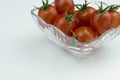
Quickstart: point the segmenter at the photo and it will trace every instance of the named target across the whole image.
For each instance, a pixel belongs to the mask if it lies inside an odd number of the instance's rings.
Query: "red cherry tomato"
[[[73,13],[74,11],[74,4],[73,0],[55,0],[55,5],[57,9],[60,14],[63,13],[68,12],[69,13]]]
[[[116,4],[112,5],[109,5],[109,6],[108,10],[111,16],[112,21],[111,19],[112,24],[111,22],[111,28],[113,28],[117,27],[120,23],[120,13],[116,11],[120,8],[120,5],[114,5]]]
[[[83,11],[80,11],[79,19],[81,27],[82,26],[89,26],[90,24],[90,20],[92,15],[96,10],[92,7],[85,7],[87,8]]]
[[[48,5],[46,9],[40,8],[38,12],[38,16],[40,16],[46,23],[53,24],[54,21],[57,16],[59,15],[55,7],[51,5]]]
[[[116,27],[120,24],[120,14],[118,12],[114,11],[113,12],[109,12],[111,16],[112,19],[111,20],[112,24],[111,22],[111,28],[115,28]]]
[[[76,39],[77,39],[82,42],[87,42],[91,40],[92,40],[97,37],[96,31],[95,33],[91,28],[90,28],[87,26],[83,26],[79,27],[79,28],[75,30]]]
[[[70,20],[67,20],[67,18],[65,14],[62,14],[60,15],[56,18],[54,22],[54,26],[55,26],[65,33],[67,35],[72,36],[72,32],[76,27],[76,23],[77,25],[75,18],[74,20],[74,16],[73,18],[72,15]],[[69,16],[68,17],[69,19]]]
[[[79,11],[78,16],[79,14],[78,18],[79,16],[79,25],[82,26],[90,26],[90,19],[92,15],[96,10],[96,9],[90,6],[88,6],[89,4],[87,0],[84,0],[84,3],[82,4],[77,4],[75,5],[76,7]]]
[[[98,34],[99,35],[100,35],[106,31],[106,30],[110,29],[111,25],[111,16],[109,12],[107,11],[105,11],[100,15],[98,11],[94,12],[91,18],[91,24],[93,28]]]

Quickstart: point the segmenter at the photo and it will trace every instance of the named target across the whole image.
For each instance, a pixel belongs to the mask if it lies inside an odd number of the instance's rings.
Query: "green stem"
[[[72,20],[73,16],[73,14],[68,14],[66,11],[65,13],[65,18],[68,22]]]
[[[75,6],[78,10],[83,11],[85,11],[88,5],[89,4],[87,0],[85,0],[84,4],[76,4]]]
[[[103,9],[103,4],[106,4],[101,1],[100,4],[99,6],[98,4],[98,9],[99,7],[98,12],[97,18],[98,17],[102,16],[104,12],[110,8],[110,6],[108,6],[104,8]]]
[[[119,5],[113,4],[115,5],[110,5],[108,11],[115,11],[119,9],[120,7],[120,5]]]
[[[44,9],[47,9],[48,5],[48,0],[44,1],[42,0],[42,2],[43,6],[40,8]]]

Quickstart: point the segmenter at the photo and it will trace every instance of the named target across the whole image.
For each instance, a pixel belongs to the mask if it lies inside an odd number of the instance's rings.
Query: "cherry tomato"
[[[92,15],[96,10],[95,8],[88,6],[88,4],[89,4],[87,0],[84,0],[84,4],[79,4],[75,5],[76,7],[79,11],[78,16],[79,14],[78,19],[79,17],[79,22],[80,26],[90,26],[90,19]]]
[[[43,7],[39,8],[38,15],[39,16],[43,19],[46,23],[53,24],[54,21],[57,16],[59,15],[55,7],[49,4],[48,4],[46,8],[41,8]]]
[[[98,37],[96,33],[96,32],[93,31],[90,27],[86,26],[82,26],[78,28],[75,30],[76,39],[77,39],[82,42],[87,42],[94,39],[94,38]]]
[[[95,29],[95,30],[98,34],[99,35],[100,35],[106,31],[106,30],[110,29],[111,23],[111,16],[109,12],[108,11],[104,11],[100,16],[100,14],[97,10],[96,12],[94,12],[91,18],[91,27],[92,25],[93,29]]]
[[[76,21],[73,16],[70,15],[63,14],[62,14],[58,16],[55,20],[53,25],[60,29],[62,31],[67,35],[72,36],[72,32],[76,27],[77,24]],[[70,17],[70,16],[71,16],[71,20]]]
[[[63,13],[68,12],[69,13],[73,13],[74,11],[74,5],[73,0],[55,0],[55,5],[57,9],[60,14]]]
[[[111,22],[111,28],[113,28],[117,27],[120,23],[120,16],[119,12],[116,11],[120,8],[120,5],[116,5],[118,4],[114,5],[116,4],[112,5],[109,5],[108,8],[108,12],[110,13],[112,21],[111,19],[112,24]]]
[[[87,8],[83,11],[80,11],[80,14],[79,19],[81,27],[82,26],[89,26],[90,24],[90,20],[92,15],[96,10],[92,7],[85,7]]]
[[[112,20],[111,18],[112,22],[111,20],[112,24],[111,22],[111,28],[113,28],[117,27],[120,23],[120,14],[118,12],[114,11],[113,12],[109,12],[111,16]]]

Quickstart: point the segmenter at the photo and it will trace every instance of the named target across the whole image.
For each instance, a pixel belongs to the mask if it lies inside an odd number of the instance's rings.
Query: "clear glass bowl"
[[[106,43],[108,43],[108,41],[110,41],[120,34],[120,26],[116,27],[118,28],[113,28],[107,31],[97,38],[88,42],[84,43],[86,42],[81,42],[77,40],[74,38],[68,36],[64,34],[64,33],[54,26],[46,23],[44,20],[37,15],[38,13],[38,9],[32,9],[31,12],[32,16],[34,20],[38,25],[38,28],[44,32],[48,37],[51,40],[59,46],[68,51],[73,55],[79,57],[83,57],[97,50],[103,45]]]

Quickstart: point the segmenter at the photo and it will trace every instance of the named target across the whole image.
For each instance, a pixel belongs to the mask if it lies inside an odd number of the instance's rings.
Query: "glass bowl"
[[[83,57],[97,50],[103,45],[106,43],[108,43],[108,41],[110,41],[120,34],[120,26],[116,27],[118,28],[113,28],[108,30],[100,36],[97,38],[95,38],[95,39],[88,42],[81,42],[72,37],[70,37],[66,35],[60,30],[54,26],[46,23],[44,20],[37,15],[38,13],[38,9],[32,9],[31,12],[31,14],[35,22],[38,24],[38,28],[44,32],[48,37],[49,39],[59,46],[68,51],[73,55],[79,57]]]

